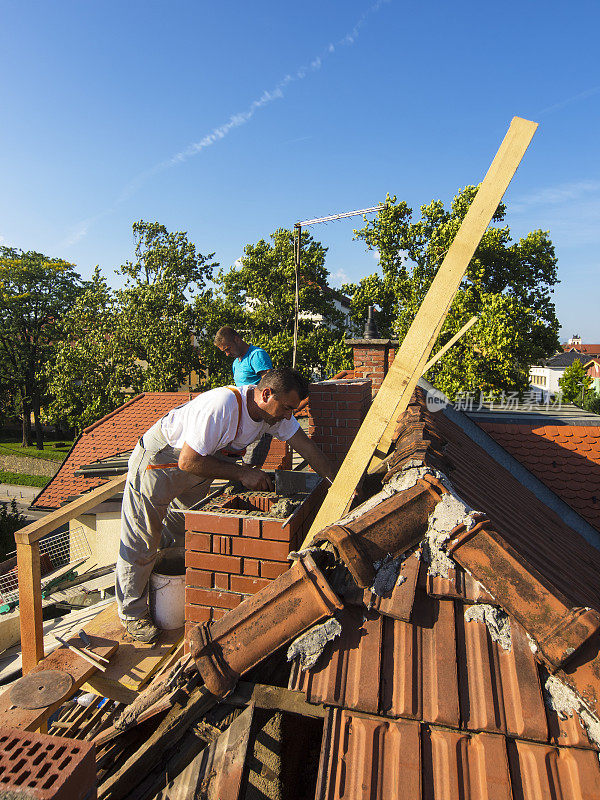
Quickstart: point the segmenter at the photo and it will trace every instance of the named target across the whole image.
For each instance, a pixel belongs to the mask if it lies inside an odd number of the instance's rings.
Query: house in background
[[[578,334],[574,334],[568,341],[567,343],[562,345],[563,351],[567,352],[572,351],[576,351],[591,356],[600,356],[600,344],[583,344],[581,338]]]
[[[588,376],[592,378],[592,384],[591,388],[593,388],[597,394],[600,394],[600,358],[592,358],[584,364],[584,368],[586,371]]]
[[[559,381],[562,377],[566,368],[578,360],[585,363],[588,358],[582,351],[575,349],[571,349],[551,357],[540,364],[531,366],[529,372],[530,389],[535,392],[542,403],[552,399],[560,393]]]

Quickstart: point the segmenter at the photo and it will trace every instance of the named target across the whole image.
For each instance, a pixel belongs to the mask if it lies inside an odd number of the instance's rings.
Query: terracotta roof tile
[[[32,505],[38,508],[56,509],[66,502],[106,482],[109,478],[76,476],[74,472],[84,465],[131,451],[140,437],[159,419],[171,409],[187,401],[191,396],[187,393],[147,393],[139,395],[85,429],[77,440],[58,472],[40,493]]]
[[[600,502],[597,508],[591,508],[581,503],[577,489],[585,488],[600,497],[600,426],[543,426],[528,424],[503,425],[506,430],[500,431],[498,425],[479,421],[479,425],[503,447],[593,526],[600,531]]]

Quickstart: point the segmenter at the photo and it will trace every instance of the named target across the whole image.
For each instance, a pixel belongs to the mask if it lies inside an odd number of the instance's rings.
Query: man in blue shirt
[[[271,359],[267,352],[261,348],[247,343],[236,330],[229,326],[223,326],[217,331],[214,341],[215,346],[229,357],[233,358],[233,378],[236,386],[257,385],[264,374],[273,367]],[[262,437],[247,448],[243,461],[246,465],[259,467],[264,464],[271,442],[272,436],[268,433],[264,433]]]

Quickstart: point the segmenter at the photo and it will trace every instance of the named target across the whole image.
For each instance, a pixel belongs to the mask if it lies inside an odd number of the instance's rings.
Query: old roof
[[[490,423],[480,420],[479,425],[502,446],[600,532],[600,423],[595,426],[510,424]]]
[[[92,477],[76,474],[82,466],[130,452],[140,437],[159,419],[171,409],[185,402],[194,396],[187,393],[157,393],[140,394],[83,430],[58,472],[42,490],[33,502],[32,507],[42,509],[56,509],[66,502],[104,483],[111,476],[101,477]]]
[[[543,366],[550,368],[564,368],[572,365],[576,361],[580,360],[583,364],[587,359],[586,355],[576,350],[569,350],[569,351],[555,355],[543,362]]]
[[[397,428],[398,440],[386,480],[405,480],[411,471],[430,465],[442,471],[461,500],[487,518],[471,529],[452,531],[454,563],[444,578],[422,546],[405,560],[390,601],[374,597],[370,592],[346,597],[341,636],[329,644],[317,664],[304,672],[295,663],[289,686],[305,693],[308,701],[329,706],[324,732],[316,797],[323,800],[360,796],[377,800],[401,794],[407,797],[482,797],[485,789],[497,798],[600,798],[599,739],[589,739],[583,719],[574,711],[585,690],[593,700],[600,696],[600,672],[594,667],[600,619],[600,554],[545,503],[521,483],[458,424],[456,414],[428,411],[420,388]],[[581,620],[592,615],[573,640],[561,627],[569,628],[571,615]],[[576,691],[562,710],[554,687]],[[501,631],[504,618],[510,630],[508,643]],[[578,648],[583,668],[569,655]],[[350,524],[360,530],[361,516]],[[378,513],[372,507],[362,518]]]
[[[570,351],[575,350],[588,355],[600,355],[600,344],[564,344],[562,348],[566,351]]]

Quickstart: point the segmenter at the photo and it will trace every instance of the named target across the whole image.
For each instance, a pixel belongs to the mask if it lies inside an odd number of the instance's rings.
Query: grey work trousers
[[[116,593],[119,617],[123,620],[139,619],[148,614],[148,584],[162,537],[163,543],[184,545],[184,515],[181,511],[193,506],[209,492],[211,481],[171,466],[159,466],[177,463],[180,451],[168,445],[162,433],[159,420],[144,436],[136,446],[128,462],[128,474],[124,492],[121,519],[121,538],[116,567]]]

